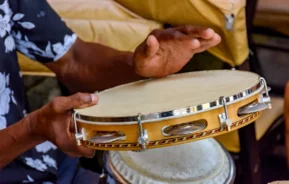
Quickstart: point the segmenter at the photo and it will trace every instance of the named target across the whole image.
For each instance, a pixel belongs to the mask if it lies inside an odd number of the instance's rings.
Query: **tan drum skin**
[[[159,120],[144,122],[142,124],[143,130],[147,130],[149,144],[146,145],[146,149],[156,148],[181,144],[216,136],[236,130],[253,122],[262,114],[263,110],[257,111],[246,115],[238,116],[238,109],[254,102],[259,102],[261,93],[263,93],[265,87],[260,84],[256,91],[246,97],[241,98],[227,105],[228,115],[232,122],[231,127],[221,126],[219,114],[224,113],[224,107],[221,106],[203,111],[197,112],[191,115],[180,116]],[[140,150],[142,146],[138,143],[139,131],[138,122],[101,122],[89,121],[89,119],[76,118],[78,131],[83,133],[84,137],[80,142],[84,145],[95,149],[104,150],[115,150],[119,151],[124,150]],[[215,71],[193,72],[182,74],[178,74],[170,76],[170,79],[155,79],[145,81],[145,89],[142,90],[149,90],[141,95],[150,94],[149,86],[156,87],[152,83],[156,80],[160,80],[158,85],[171,84],[166,80],[174,80],[172,88],[177,88],[176,93],[184,94],[178,84],[183,82],[196,81],[193,83],[199,83],[197,77],[208,79],[207,85],[210,85],[210,76],[214,76],[211,81],[216,80],[218,81],[217,77],[222,78],[227,78],[232,75],[231,79],[237,81],[219,81],[220,85],[226,85],[226,83],[236,83],[236,85],[242,81],[247,84],[249,89],[258,84],[259,76],[249,72],[219,70]],[[162,131],[165,126],[176,125],[199,120],[205,120],[207,123],[205,128],[189,134],[183,135],[177,135],[164,136]],[[120,131],[124,133],[126,137],[125,140],[119,140],[109,143],[95,143],[88,140],[95,135],[97,131]],[[85,114],[86,118],[91,113],[92,121],[94,116],[100,117],[102,109],[93,109],[96,108],[107,107],[107,104],[99,107],[95,106],[88,109],[75,109],[80,114]],[[115,93],[133,84],[141,89],[137,82],[110,89],[108,91],[115,91]],[[218,91],[227,95],[234,95],[237,91],[223,90]],[[99,92],[100,101],[102,100],[102,96],[105,98],[110,98],[104,95],[107,91]],[[211,84],[218,94],[217,85],[215,81],[214,84]],[[199,85],[201,86],[197,89],[208,89],[211,87]],[[197,102],[206,102],[199,99],[195,96]],[[119,113],[112,117],[122,117],[120,113]],[[124,112],[123,117],[129,115],[129,112]],[[130,99],[123,99],[119,101],[120,105],[122,102]],[[205,99],[213,99],[208,95],[208,97],[202,97]],[[161,111],[167,109],[164,107],[159,107]],[[117,108],[111,111],[116,114]],[[107,111],[104,118],[110,115]],[[130,110],[134,111],[137,105]],[[159,108],[154,106],[153,111]],[[189,98],[185,94],[183,98]],[[183,90],[190,90],[189,87]],[[215,93],[209,92],[208,94],[213,94]],[[183,108],[187,107],[186,103]],[[192,106],[199,104],[191,104]],[[133,96],[134,91],[131,91]],[[203,95],[202,92],[197,92],[199,93]],[[243,91],[238,91],[238,93]],[[168,96],[170,96],[168,91]],[[142,98],[147,98],[143,96]],[[241,86],[245,87],[246,85]]]

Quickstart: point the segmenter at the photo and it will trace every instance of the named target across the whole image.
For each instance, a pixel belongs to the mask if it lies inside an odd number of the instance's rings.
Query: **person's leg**
[[[77,158],[64,157],[60,167],[58,171],[57,181],[56,184],[98,184],[99,182],[99,174],[90,170],[84,168],[79,165],[79,159]]]
[[[58,169],[57,181],[56,184],[71,183],[72,183],[73,179],[76,174],[78,168],[78,164],[79,160],[78,158],[72,158],[60,155],[59,158],[63,159],[61,164],[60,165]]]
[[[288,82],[285,89],[284,98],[284,109],[285,125],[285,143],[287,155],[287,164],[289,169],[289,82]]]
[[[95,172],[85,169],[81,167],[79,167],[77,171],[73,181],[72,184],[98,184],[99,182],[99,174]]]

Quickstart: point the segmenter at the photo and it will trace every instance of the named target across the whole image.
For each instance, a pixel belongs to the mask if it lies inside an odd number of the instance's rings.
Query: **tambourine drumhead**
[[[117,117],[136,116],[138,113],[145,114],[160,112],[173,110],[206,103],[218,100],[220,96],[225,96],[225,97],[237,94],[252,87],[259,82],[259,75],[250,72],[223,70],[217,71],[206,71],[186,73],[169,76],[165,78],[150,80],[145,80],[124,85],[112,88],[99,93],[99,102],[97,105],[83,109],[77,109],[79,114],[91,117]]]
[[[229,155],[220,145],[218,142],[210,138],[205,140],[197,141],[192,143],[180,145],[173,147],[169,147],[153,149],[143,152],[118,152],[114,151],[107,154],[109,167],[126,181],[130,183],[147,184],[152,183],[157,184],[168,183],[199,184],[204,183],[208,184],[212,183],[217,184],[233,183],[234,171],[234,164]]]

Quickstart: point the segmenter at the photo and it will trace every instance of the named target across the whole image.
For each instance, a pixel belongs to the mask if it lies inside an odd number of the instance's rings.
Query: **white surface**
[[[212,183],[216,184],[221,183],[223,184],[229,175],[230,168],[228,159],[225,153],[218,143],[213,139],[205,139],[203,140],[176,146],[153,149],[143,152],[133,152],[129,151],[117,152],[110,152],[110,157],[113,165],[116,169],[118,173],[131,183],[145,184],[152,183],[158,184],[169,183],[179,183],[202,184],[200,183],[208,184]]]

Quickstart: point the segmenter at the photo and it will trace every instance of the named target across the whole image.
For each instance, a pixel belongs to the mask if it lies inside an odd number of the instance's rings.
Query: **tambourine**
[[[265,79],[254,73],[234,70],[213,70],[211,71],[205,71],[191,72],[171,75],[163,78],[142,80],[140,81],[118,86],[98,93],[99,99],[99,103],[94,106],[82,109],[74,109],[73,117],[76,137],[78,143],[99,150],[143,150],[181,144],[216,136],[236,130],[253,122],[261,116],[262,112],[266,109],[271,108],[270,97]]]

